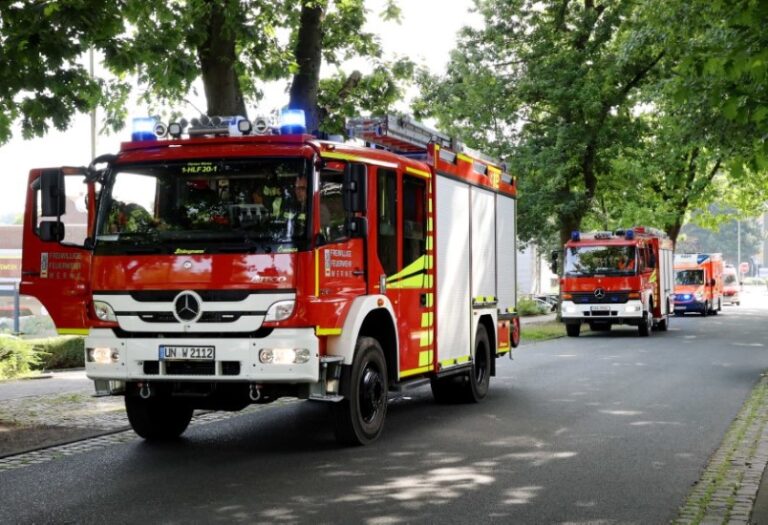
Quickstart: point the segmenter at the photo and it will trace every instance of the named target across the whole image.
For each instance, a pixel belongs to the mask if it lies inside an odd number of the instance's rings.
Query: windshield
[[[704,277],[703,270],[681,270],[676,272],[676,285],[700,285],[704,284]]]
[[[242,160],[191,161],[145,164],[118,168],[112,173],[104,188],[97,228],[96,247],[101,250],[118,251],[127,248],[144,248],[159,252],[187,248],[209,251],[270,250],[291,251],[307,247],[309,237],[307,232],[309,173],[311,164],[303,159],[248,159]]]
[[[728,285],[735,284],[737,281],[735,273],[725,273],[724,275],[724,279],[723,281],[725,285]]]
[[[636,266],[634,246],[620,246],[596,246],[570,247],[566,249],[565,276],[586,276],[598,274],[603,275],[634,275]]]

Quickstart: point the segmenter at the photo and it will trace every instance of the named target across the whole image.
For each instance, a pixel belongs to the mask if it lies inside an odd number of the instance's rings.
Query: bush
[[[61,336],[45,339],[29,340],[28,342],[33,348],[35,353],[41,356],[41,360],[39,369],[48,370],[84,367],[84,338],[76,336]]]
[[[0,335],[0,379],[4,379],[11,378],[28,374],[39,367],[41,360],[41,356],[33,350],[32,346],[26,342],[15,337]]]
[[[548,313],[547,308],[544,307],[538,302],[533,299],[527,298],[520,298],[517,303],[518,312],[520,316],[526,316],[539,315]]]
[[[65,336],[32,340],[25,340],[14,337],[0,335],[0,379],[8,379],[28,374],[34,371],[74,368],[84,368],[84,338],[75,336]]]

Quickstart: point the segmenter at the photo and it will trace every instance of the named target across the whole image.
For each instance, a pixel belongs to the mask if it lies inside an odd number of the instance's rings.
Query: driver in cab
[[[619,256],[617,264],[617,269],[621,271],[630,271],[634,270],[634,259],[629,259],[625,253]]]

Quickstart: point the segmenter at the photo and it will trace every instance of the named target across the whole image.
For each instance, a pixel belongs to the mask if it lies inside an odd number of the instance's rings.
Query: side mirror
[[[345,222],[345,228],[349,237],[354,238],[367,237],[368,234],[367,221],[364,217],[348,217]]]
[[[365,212],[367,208],[367,189],[366,181],[367,171],[365,164],[350,163],[345,167],[344,176],[344,186],[343,203],[345,211],[352,213],[361,212]]]
[[[49,169],[42,171],[40,179],[42,216],[47,217],[59,217],[65,214],[66,208],[64,173],[62,169]]]
[[[63,223],[57,220],[58,221],[44,221],[40,223],[39,230],[39,237],[45,242],[61,242],[65,236],[65,227]]]

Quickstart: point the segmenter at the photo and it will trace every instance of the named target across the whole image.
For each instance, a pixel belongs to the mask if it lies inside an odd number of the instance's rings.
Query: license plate
[[[610,306],[608,305],[598,305],[594,306],[591,306],[591,311],[596,312],[609,312],[610,310]]]
[[[215,359],[215,346],[193,346],[159,345],[159,360],[164,360],[168,361],[173,360],[211,361]]]

